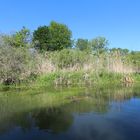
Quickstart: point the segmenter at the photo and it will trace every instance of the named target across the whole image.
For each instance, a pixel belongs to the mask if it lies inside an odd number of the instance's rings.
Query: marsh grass
[[[123,76],[135,73],[135,66],[128,62],[127,59],[118,52],[105,52],[99,55],[92,54],[91,52],[76,50],[78,49],[65,49],[60,51],[50,52],[39,53],[37,52],[33,53],[29,53],[28,49],[18,48],[16,53],[15,48],[11,48],[9,46],[9,51],[6,47],[6,51],[10,52],[10,48],[12,50],[9,56],[5,58],[5,55],[1,55],[0,59],[4,60],[0,62],[1,67],[0,71],[1,71],[0,80],[1,82],[10,84],[15,83],[13,84],[18,85],[16,84],[29,86],[32,85],[41,85],[45,86],[52,85],[58,86],[59,85],[68,85],[66,86],[75,85],[79,85],[79,86],[99,84],[106,83],[113,83],[120,82]],[[139,80],[139,77],[134,79]],[[0,49],[3,50],[4,48]],[[21,60],[18,59],[21,58]],[[8,66],[7,64],[8,61]]]
[[[107,52],[103,53],[98,56],[93,54],[90,52],[82,51],[75,49],[65,49],[63,50],[54,52],[50,52],[44,53],[44,58],[41,65],[47,65],[47,68],[43,67],[43,68],[42,72],[40,69],[41,74],[40,75],[36,80],[39,85],[52,85],[57,86],[61,85],[72,86],[82,86],[100,84],[104,84],[121,83],[123,77],[130,77],[137,81],[140,78],[134,78],[138,75],[133,74],[137,71],[135,71],[135,66],[132,65],[132,63],[128,62],[125,56],[122,55],[119,51],[113,52]],[[50,64],[45,64],[48,63]]]
[[[36,79],[35,85],[46,86],[52,86],[52,85],[56,87],[61,86],[78,86],[80,87],[100,85],[107,84],[116,84],[121,83],[121,79],[123,75],[118,73],[112,73],[102,72],[95,74],[97,73],[91,72],[86,72],[82,71],[74,72],[65,72],[59,71],[61,72],[50,73],[46,75],[42,75]]]

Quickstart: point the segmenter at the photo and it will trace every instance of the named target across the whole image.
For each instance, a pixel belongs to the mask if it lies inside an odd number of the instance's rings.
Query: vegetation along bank
[[[140,51],[129,51],[128,49],[114,48],[108,48],[109,42],[105,37],[96,37],[90,40],[81,38],[77,39],[72,39],[72,32],[66,25],[62,24],[53,21],[47,26],[41,26],[36,29],[33,33],[28,29],[24,27],[19,31],[12,34],[1,34],[0,37],[0,85],[20,85],[43,86],[48,86],[52,85],[57,86],[63,85],[68,86],[77,86],[105,84],[118,83],[123,83],[127,84],[138,83],[140,80]]]

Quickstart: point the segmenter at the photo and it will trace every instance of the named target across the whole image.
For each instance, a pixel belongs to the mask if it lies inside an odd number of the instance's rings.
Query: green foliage
[[[42,75],[38,77],[36,81],[37,81],[37,85],[49,86],[48,85],[50,86],[51,85],[53,85],[54,80],[61,74],[58,72],[56,73],[55,71],[54,73],[50,73],[46,75]]]
[[[30,76],[30,74],[35,72],[36,68],[35,69],[36,64],[35,60],[29,51],[30,50],[25,48],[19,47],[19,48],[4,46],[0,46],[0,83],[10,84],[14,83],[18,83],[26,78]]]
[[[123,74],[112,73],[108,73],[104,71],[96,74],[95,72],[90,72],[78,71],[72,72],[64,71],[66,72],[58,71],[57,72],[53,72],[45,75],[41,75],[36,81],[36,84],[42,86],[52,86],[50,85],[57,86],[79,86],[77,85],[82,86],[80,85],[87,86],[93,86],[91,85],[98,86],[102,85],[117,84],[121,84],[121,80],[123,76]]]
[[[33,36],[33,40],[34,42],[38,42],[38,45],[37,45],[41,51],[42,50],[48,51],[63,50],[61,49],[72,47],[72,43],[71,38],[72,34],[71,32],[66,25],[62,24],[52,21],[49,26],[45,26],[39,27],[35,32],[34,30]]]
[[[127,60],[135,66],[138,67],[138,71],[140,72],[140,51],[133,51],[127,55]]]
[[[73,49],[62,49],[64,50],[54,52],[50,54],[50,58],[53,64],[55,64],[57,67],[62,69],[63,68],[69,68],[75,66],[73,65],[78,65],[82,67],[83,63],[88,61],[88,57],[89,58],[87,53],[79,50]]]
[[[7,35],[3,36],[3,39],[6,44],[11,46],[14,47],[28,47],[28,45],[31,39],[30,40],[31,35],[30,37],[30,33],[29,29],[28,29],[24,27],[21,29],[21,30],[11,35]]]
[[[86,39],[79,39],[81,38],[77,39],[75,47],[82,51],[87,50],[89,49],[88,42],[88,40]]]
[[[77,83],[80,78],[84,75],[79,72],[94,72],[93,74],[89,73],[90,77],[90,80],[100,83],[98,79],[104,82],[109,79],[113,80],[119,78],[111,73],[126,73],[133,72],[140,73],[140,52],[131,52],[127,49],[115,48],[108,50],[108,40],[104,37],[98,37],[89,41],[87,39],[83,39],[79,38],[75,43],[75,48],[71,48],[73,43],[72,39],[71,41],[72,33],[66,25],[62,24],[52,21],[49,26],[42,26],[38,27],[38,29],[34,31],[33,36],[33,42],[31,42],[31,38],[30,31],[24,27],[19,31],[11,35],[4,35],[0,36],[0,83],[8,81],[14,83],[23,79],[29,78],[34,80],[36,77],[36,73],[42,74],[54,71],[54,74],[50,76],[48,73],[48,77],[45,77],[46,81],[53,81],[62,75],[63,81],[62,83],[64,83],[70,79],[74,79],[74,77],[77,77],[77,81],[74,83]],[[64,71],[77,71],[81,74],[68,74],[66,73],[60,74]],[[31,45],[34,43],[35,48],[31,49]],[[36,50],[37,47],[41,52],[40,54]],[[112,74],[116,78],[112,79]],[[34,55],[37,54],[38,58]],[[40,61],[40,63],[37,62]]]
[[[38,28],[38,29],[34,31],[33,36],[33,40],[35,44],[35,47],[41,50],[43,50],[48,51],[50,48],[50,38],[51,40],[50,36],[49,27],[45,26],[41,26],[39,27]]]
[[[71,42],[72,44],[71,39],[72,34],[71,32],[66,25],[60,24],[53,21],[53,22],[50,23],[49,29],[51,33],[51,38],[50,43],[51,49],[49,50],[62,50],[62,49],[71,47]]]
[[[114,48],[110,49],[110,52],[120,52],[121,55],[125,56],[129,54],[129,50],[127,49],[117,48]]]
[[[89,42],[89,45],[91,49],[93,52],[94,53],[98,55],[102,53],[107,51],[108,50],[107,46],[108,44],[108,40],[105,39],[107,38],[102,37],[98,37],[94,39]]]

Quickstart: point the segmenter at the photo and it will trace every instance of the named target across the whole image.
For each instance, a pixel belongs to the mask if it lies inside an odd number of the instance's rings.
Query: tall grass
[[[40,53],[36,51],[34,52],[30,51],[30,49],[6,47],[1,46],[0,49],[0,68],[1,66],[0,73],[0,81],[3,82],[15,82],[27,79],[32,80],[36,79],[36,78],[39,74],[42,79],[38,78],[39,82],[47,81],[49,84],[52,83],[56,85],[87,84],[96,83],[100,81],[100,79],[105,82],[103,79],[108,80],[108,79],[112,80],[121,76],[131,74],[135,72],[135,66],[134,66],[128,61],[127,61],[126,57],[121,55],[122,54],[118,51],[114,52],[105,52],[99,55],[92,54],[92,52],[86,51],[81,51],[77,49],[64,49],[60,51],[48,52]]]
[[[74,49],[65,49],[61,51],[52,52],[44,54],[46,56],[42,58],[41,70],[42,72],[46,72],[65,71],[82,71],[80,70],[87,72],[87,71],[100,73],[102,71],[110,72],[115,73],[122,73],[126,74],[127,73],[131,73],[135,72],[135,68],[132,64],[128,62],[126,58],[119,53],[118,51],[111,53],[108,52],[100,54],[99,56],[95,55],[91,53],[78,50]]]
[[[122,56],[120,52],[118,51],[111,53],[113,52],[106,52],[99,55],[95,55],[90,52],[82,51],[75,49],[64,49],[64,50],[53,52],[44,52],[46,53],[40,55],[41,58],[40,69],[39,71],[41,76],[37,79],[38,83],[38,84],[45,85],[53,84],[56,85],[91,85],[96,84],[113,83],[111,82],[117,83],[123,81],[123,77],[127,76],[132,77],[133,73],[135,73],[135,68],[132,64],[132,63],[128,62],[125,56]]]

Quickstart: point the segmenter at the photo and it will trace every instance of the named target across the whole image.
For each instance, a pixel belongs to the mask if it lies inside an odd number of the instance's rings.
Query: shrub
[[[20,48],[9,47],[11,46],[0,45],[0,82],[3,83],[8,84],[15,83],[19,82],[32,74],[35,73],[35,69],[36,65],[35,63],[35,59],[34,55],[31,55],[31,51],[30,53],[29,49],[22,48],[18,47]]]
[[[62,49],[64,50],[54,52],[49,54],[51,56],[49,56],[53,64],[57,66],[57,67],[61,69],[64,68],[69,68],[73,67],[77,65],[80,67],[82,67],[84,63],[88,61],[89,57],[87,53],[87,52],[82,51],[74,49]]]

